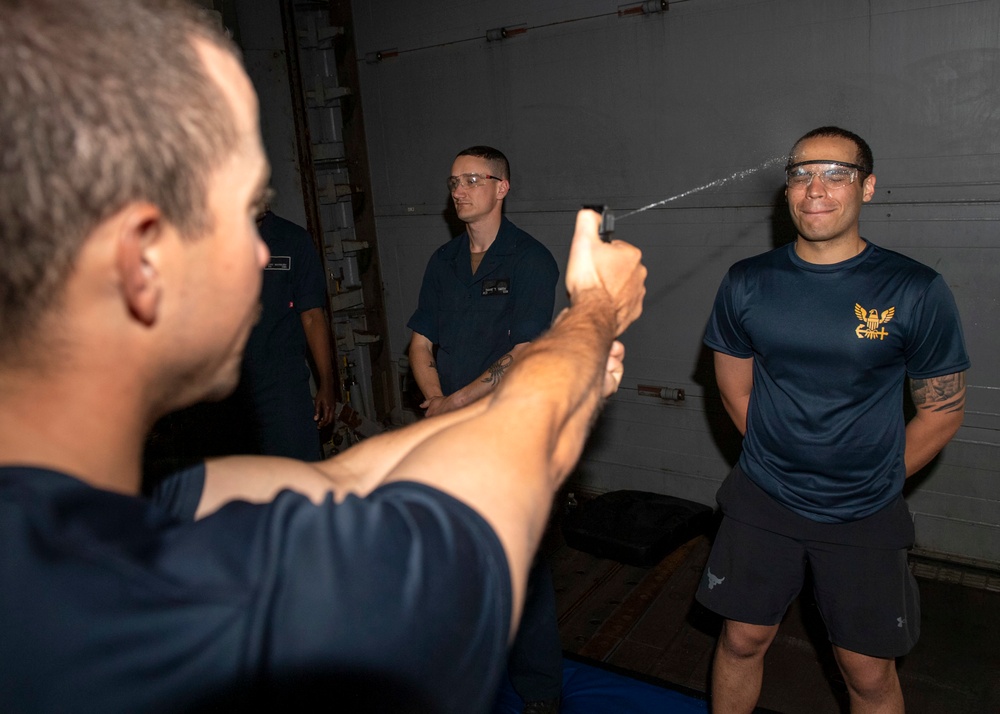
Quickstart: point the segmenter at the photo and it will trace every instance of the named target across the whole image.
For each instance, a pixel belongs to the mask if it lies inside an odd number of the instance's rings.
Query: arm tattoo
[[[963,409],[965,401],[965,373],[961,372],[927,379],[911,379],[910,387],[914,405],[919,409],[928,409],[938,412],[955,412]]]
[[[490,383],[494,389],[500,382],[505,372],[514,361],[513,355],[507,354],[488,367],[488,373],[481,381],[485,383]]]

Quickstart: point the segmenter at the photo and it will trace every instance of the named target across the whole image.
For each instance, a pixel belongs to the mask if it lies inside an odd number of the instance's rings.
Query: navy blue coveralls
[[[323,266],[307,231],[301,227],[268,211],[258,226],[260,234],[270,250],[271,256],[263,275],[261,298],[262,310],[260,318],[249,337],[245,352],[240,390],[251,406],[259,453],[315,461],[322,457],[318,432],[314,418],[315,409],[309,383],[310,371],[306,361],[307,343],[300,316],[302,312],[324,306],[326,299],[326,286]]]
[[[480,377],[490,366],[519,343],[532,341],[551,325],[559,266],[545,246],[503,217],[496,239],[483,257],[475,275],[472,271],[468,233],[463,233],[435,251],[428,264],[420,292],[418,306],[407,327],[429,339],[436,346],[436,363],[444,395],[449,395]],[[539,556],[529,574],[524,612],[508,661],[508,670],[514,690],[526,701],[559,697],[562,685],[562,659],[553,586],[549,566]]]

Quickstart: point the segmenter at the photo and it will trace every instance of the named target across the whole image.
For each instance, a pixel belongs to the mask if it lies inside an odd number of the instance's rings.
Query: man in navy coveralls
[[[307,230],[267,210],[258,220],[258,230],[270,253],[270,259],[264,271],[261,295],[261,315],[247,342],[239,393],[251,404],[250,417],[259,453],[315,461],[322,456],[318,430],[332,422],[334,406],[334,373],[331,354],[331,334],[324,307],[327,295],[323,265]],[[315,369],[316,394],[311,393],[309,365],[306,360],[307,348]]]
[[[504,200],[510,189],[510,166],[505,154],[490,146],[473,146],[458,153],[447,182],[458,218],[467,226],[465,231],[434,252],[425,271],[417,309],[407,325],[413,331],[409,351],[411,369],[425,399],[422,405],[428,417],[447,413],[493,392],[527,345],[547,328],[552,317],[558,273],[554,258],[545,246],[503,216]],[[524,711],[529,714],[555,714],[558,710],[562,684],[562,659],[550,566],[539,555],[529,577],[528,596],[522,621],[511,651],[508,669],[513,687],[526,702]]]
[[[270,256],[255,227],[270,175],[258,128],[256,97],[230,43],[187,4],[166,0],[0,0],[0,133],[5,145],[0,171],[0,567],[0,711],[186,712],[201,709],[328,710],[481,713],[491,707],[511,634],[520,618],[527,575],[556,490],[576,462],[595,410],[620,384],[624,349],[615,338],[641,313],[645,272],[634,246],[599,241],[597,213],[580,211],[567,265],[568,309],[523,354],[490,399],[365,441],[331,460],[312,464],[275,457],[229,457],[188,469],[165,480],[151,499],[139,496],[143,439],[156,418],[190,403],[227,395],[237,383],[243,347],[255,321],[262,269]]]
[[[417,309],[407,324],[412,331],[409,355],[412,371],[425,400],[421,405],[430,417],[466,405],[493,391],[528,343],[544,331],[551,321],[558,278],[557,264],[546,247],[503,216],[504,200],[510,190],[510,167],[505,155],[493,147],[475,146],[460,152],[453,162],[448,186],[458,218],[467,226],[465,231],[434,252],[425,271]]]

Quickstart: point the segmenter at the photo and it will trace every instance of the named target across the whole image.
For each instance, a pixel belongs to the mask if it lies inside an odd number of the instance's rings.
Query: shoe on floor
[[[523,709],[523,714],[558,714],[560,709],[560,697],[553,698],[555,699],[539,700],[527,701]]]

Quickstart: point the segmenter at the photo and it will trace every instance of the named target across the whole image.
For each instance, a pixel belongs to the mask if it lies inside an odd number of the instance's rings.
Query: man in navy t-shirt
[[[913,525],[901,494],[905,479],[926,465],[955,434],[963,419],[967,357],[956,305],[943,278],[932,269],[860,237],[859,213],[876,189],[871,150],[860,136],[833,126],[806,133],[793,147],[786,169],[786,197],[798,237],[793,243],[733,265],[719,288],[704,340],[715,352],[716,377],[725,408],[744,438],[740,460],[717,494],[724,517],[697,596],[701,602],[726,618],[715,656],[712,683],[714,709],[727,712],[750,712],[759,697],[765,653],[790,602],[799,594],[807,564],[814,577],[816,598],[850,694],[852,711],[904,711],[894,658],[908,652],[919,635],[919,597],[905,557],[913,541]],[[903,389],[907,381],[917,414],[907,423],[903,416]]]
[[[256,97],[229,41],[189,4],[164,0],[0,0],[0,84],[6,92],[0,118],[5,154],[0,170],[0,462],[0,711],[186,712],[204,710],[302,710],[475,713],[488,711],[523,602],[527,575],[554,494],[573,466],[597,407],[621,383],[624,349],[615,339],[641,312],[645,273],[637,248],[599,240],[597,213],[580,211],[566,269],[570,308],[524,354],[489,400],[366,441],[331,460],[312,464],[277,457],[233,457],[209,462],[164,480],[151,500],[139,496],[143,439],[157,417],[199,400],[224,397],[237,383],[244,344],[255,322],[262,272],[270,256],[255,227],[270,175],[259,132]]]

